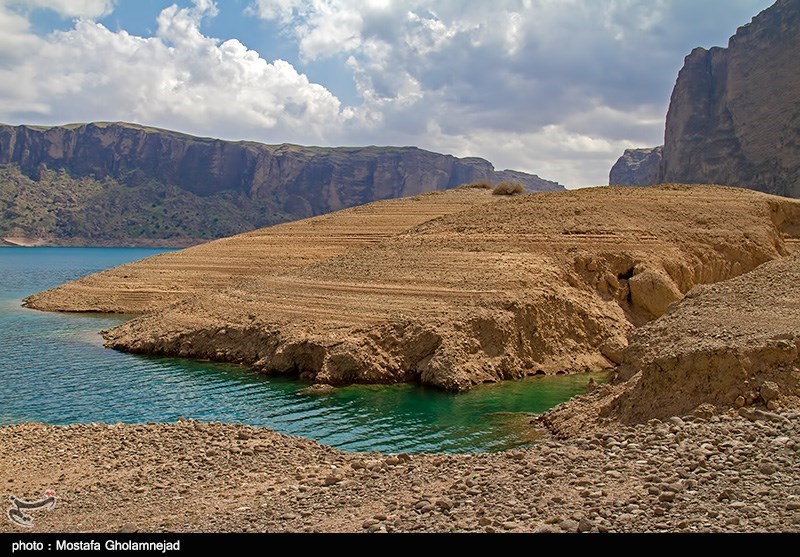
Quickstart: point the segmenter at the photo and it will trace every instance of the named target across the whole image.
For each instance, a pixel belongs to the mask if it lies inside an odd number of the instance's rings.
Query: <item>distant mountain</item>
[[[753,18],[752,22],[738,29],[726,48],[694,49],[686,58],[673,91],[667,116],[662,159],[657,176],[650,183],[709,183],[738,186],[790,197],[800,197],[800,0],[780,0]],[[626,163],[621,158],[615,167]],[[641,184],[648,184],[645,176]]]
[[[13,243],[43,243],[61,245],[188,245],[282,222],[304,218],[374,201],[455,187],[463,183],[483,180],[495,183],[512,178],[523,183],[528,191],[563,190],[560,184],[516,171],[495,171],[490,162],[479,158],[458,158],[411,147],[306,147],[288,144],[277,145],[203,138],[134,124],[99,122],[50,127],[0,125],[0,239]]]
[[[651,148],[626,149],[624,153],[611,169],[609,177],[609,185],[651,185],[657,182],[659,174],[659,168],[662,157],[662,146]]]

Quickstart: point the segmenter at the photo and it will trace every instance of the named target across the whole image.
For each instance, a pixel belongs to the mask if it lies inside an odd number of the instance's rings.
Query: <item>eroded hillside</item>
[[[291,373],[321,383],[418,381],[455,391],[478,383],[541,373],[555,373],[607,367],[621,362],[629,331],[659,316],[693,286],[738,276],[765,262],[787,255],[794,249],[800,215],[799,202],[736,188],[664,186],[649,189],[599,188],[505,198],[421,222],[413,229],[311,262],[267,274],[255,272],[231,288],[202,288],[182,301],[105,333],[109,346],[134,352],[176,355],[245,363],[267,373]],[[206,253],[206,265],[228,254],[223,242]],[[437,196],[421,196],[414,208],[422,211]],[[487,192],[461,192],[452,194],[487,198]],[[312,244],[315,240],[306,236],[291,245]]]

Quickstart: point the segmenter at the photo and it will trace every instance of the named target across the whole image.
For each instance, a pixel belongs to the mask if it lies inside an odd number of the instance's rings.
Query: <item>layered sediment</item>
[[[277,274],[370,245],[409,229],[425,221],[499,199],[485,190],[455,189],[425,195],[378,202],[308,219],[265,228],[218,240],[176,252],[166,253],[104,271],[31,296],[24,301],[26,306],[44,311],[103,312],[134,314],[150,312],[192,297],[203,291],[223,290],[238,283],[273,274]]]
[[[265,373],[288,373],[319,383],[337,384],[415,381],[450,390],[463,390],[479,383],[539,374],[593,370],[621,363],[627,334],[662,314],[694,286],[732,278],[792,252],[800,220],[800,203],[734,188],[665,186],[645,189],[601,188],[505,198],[435,218],[397,235],[305,266],[251,278],[227,289],[199,289],[191,297],[105,332],[108,346],[137,353],[173,355],[243,363]],[[419,209],[437,196],[422,196]],[[488,195],[462,191],[459,195]]]
[[[614,423],[637,424],[653,419],[692,414],[707,416],[734,410],[751,420],[781,420],[773,412],[782,408],[799,408],[800,401],[800,254],[766,263],[744,275],[712,285],[697,286],[658,319],[632,332],[614,383],[601,386],[593,393],[579,397],[547,413],[543,422],[552,430],[565,435],[576,434],[592,429],[613,427]]]

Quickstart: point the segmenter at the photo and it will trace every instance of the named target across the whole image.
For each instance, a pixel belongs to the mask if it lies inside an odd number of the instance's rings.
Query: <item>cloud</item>
[[[668,98],[684,56],[696,45],[724,44],[737,28],[771,0],[496,0],[490,3],[461,0],[252,0],[241,23],[268,21],[264,29],[279,29],[283,52],[296,48],[295,65],[283,60],[268,60],[236,39],[222,41],[213,37],[213,18],[232,4],[197,0],[189,7],[168,6],[158,15],[154,36],[140,37],[121,30],[113,31],[94,20],[114,8],[111,0],[0,0],[0,121],[40,123],[100,120],[131,120],[216,137],[330,145],[414,145],[459,156],[483,156],[499,166],[529,171],[573,186],[605,183],[609,168],[625,147],[661,144]],[[70,29],[40,36],[32,31],[27,17],[33,7],[48,7],[76,20]],[[322,83],[314,83],[296,68],[314,68],[318,75],[351,78],[356,89],[346,106]]]
[[[10,22],[20,26],[15,41],[30,41],[31,52],[2,69],[2,116],[6,119],[46,120],[56,117],[60,121],[125,120],[155,124],[195,133],[235,138],[254,136],[275,141],[323,141],[337,130],[346,117],[338,99],[321,85],[312,83],[288,63],[280,60],[270,63],[235,39],[223,42],[203,35],[200,30],[201,19],[215,15],[214,2],[202,1],[190,8],[168,7],[159,14],[155,36],[148,38],[133,36],[124,31],[113,32],[95,21],[80,19],[70,31],[57,31],[44,38],[31,37],[18,20]]]
[[[491,2],[466,2],[462,0],[389,0],[364,2],[355,0],[258,0],[250,7],[253,14],[278,23],[294,37],[302,60],[324,61],[346,56],[363,104],[357,108],[359,129],[351,129],[352,136],[383,142],[413,141],[428,148],[451,148],[458,154],[488,156],[500,143],[514,155],[495,157],[544,174],[543,168],[554,168],[552,176],[578,186],[605,182],[609,168],[625,146],[660,144],[670,91],[684,55],[699,42],[722,32],[725,39],[766,1],[734,0],[728,4],[687,0],[498,0]]]
[[[49,8],[64,17],[71,18],[79,17],[88,18],[97,18],[111,13],[116,0],[7,0],[5,2],[13,7],[29,9],[38,8]]]

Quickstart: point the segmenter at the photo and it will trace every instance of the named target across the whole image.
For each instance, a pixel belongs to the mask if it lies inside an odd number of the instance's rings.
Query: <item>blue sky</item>
[[[323,145],[414,145],[459,156],[482,156],[498,167],[529,171],[574,187],[605,184],[610,166],[626,147],[661,144],[664,118],[674,80],[685,56],[696,46],[724,46],[729,36],[772,2],[759,0],[497,0],[490,2],[455,0],[183,0],[0,0],[0,122],[50,124],[98,120],[126,120],[214,137]]]

